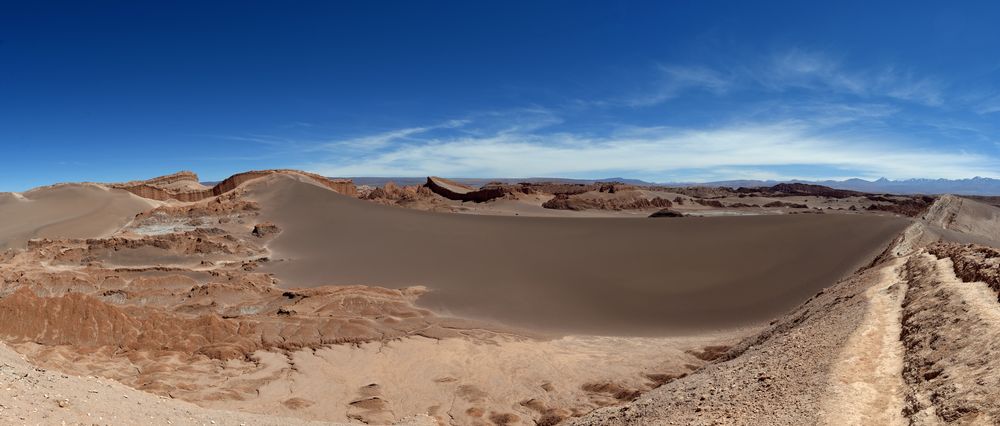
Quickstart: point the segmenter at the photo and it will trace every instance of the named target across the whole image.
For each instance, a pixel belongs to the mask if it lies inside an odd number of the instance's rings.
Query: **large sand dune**
[[[35,189],[24,193],[0,193],[0,249],[23,246],[28,239],[64,237],[73,238],[102,236],[112,233],[128,222],[135,214],[152,208],[156,202],[138,197],[127,192],[90,184],[65,184]]]
[[[321,187],[279,175],[255,186],[249,194],[260,202],[263,216],[279,224],[285,231],[269,245],[277,258],[287,259],[267,267],[288,286],[339,284],[376,284],[392,287],[427,285],[432,291],[420,299],[423,305],[446,313],[559,332],[631,335],[679,333],[695,329],[737,326],[766,321],[789,310],[820,289],[849,274],[882,250],[909,221],[890,217],[851,215],[794,215],[714,218],[634,219],[517,218],[436,214],[381,206],[340,195]]]

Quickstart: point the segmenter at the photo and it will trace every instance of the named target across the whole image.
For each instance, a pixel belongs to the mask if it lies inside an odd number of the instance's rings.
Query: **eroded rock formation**
[[[341,194],[352,196],[356,196],[357,191],[352,181],[348,179],[331,179],[316,174],[294,170],[278,169],[280,170],[271,170],[251,171],[237,174],[230,177],[210,188],[202,189],[193,189],[177,188],[174,184],[178,182],[192,179],[197,180],[197,175],[191,172],[181,172],[144,181],[129,182],[109,185],[114,188],[122,189],[142,197],[157,200],[175,200],[185,202],[194,202],[221,195],[233,190],[242,184],[258,178],[274,174],[295,174],[306,176],[323,185]]]
[[[473,202],[480,203],[503,197],[505,194],[502,189],[494,187],[489,187],[478,189],[473,188],[463,184],[442,178],[441,177],[428,177],[425,186],[435,193],[448,199],[466,202]]]
[[[583,197],[576,195],[559,194],[542,204],[542,207],[550,209],[573,210],[636,210],[656,208],[665,208],[673,206],[672,201],[659,197],[654,197],[650,199],[641,196],[637,194],[632,194],[610,198]]]

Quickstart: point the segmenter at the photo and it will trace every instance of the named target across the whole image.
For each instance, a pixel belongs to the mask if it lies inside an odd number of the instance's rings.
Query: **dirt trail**
[[[953,421],[995,423],[1000,409],[991,389],[998,382],[991,362],[981,359],[1000,348],[996,338],[1000,329],[1000,306],[997,302],[997,292],[984,282],[958,279],[953,261],[947,257],[938,258],[926,251],[958,257],[984,277],[993,276],[990,266],[976,262],[987,262],[994,256],[989,249],[934,242],[941,239],[967,242],[969,238],[992,237],[997,210],[957,197],[944,195],[924,216],[924,221],[910,226],[887,252],[889,257],[881,267],[885,277],[866,290],[867,310],[853,335],[843,347],[838,365],[832,370],[829,394],[821,418],[825,424],[934,424]]]
[[[869,307],[862,321],[843,349],[838,363],[832,372],[830,393],[821,417],[823,423],[831,425],[901,425],[907,423],[902,415],[904,383],[902,378],[903,356],[903,347],[900,340],[902,307],[901,303],[908,284],[900,278],[899,267],[904,263],[903,259],[895,259],[881,267],[882,278],[864,293]]]

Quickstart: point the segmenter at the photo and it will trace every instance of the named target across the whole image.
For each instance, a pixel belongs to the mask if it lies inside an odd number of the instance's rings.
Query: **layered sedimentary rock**
[[[449,180],[437,177],[428,177],[425,186],[435,193],[443,197],[450,199],[464,202],[468,201],[480,203],[503,197],[505,193],[502,189],[493,187],[477,189]]]
[[[200,183],[198,175],[190,171],[182,171],[171,174],[153,178],[143,181],[132,182],[132,184],[140,184],[144,183],[151,186],[159,188],[179,191],[184,190],[203,190],[208,188]]]

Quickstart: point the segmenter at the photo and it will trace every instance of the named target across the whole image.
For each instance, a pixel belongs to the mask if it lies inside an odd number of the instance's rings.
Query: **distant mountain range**
[[[860,179],[807,181],[803,180],[736,180],[705,182],[669,182],[657,183],[634,179],[615,177],[596,179],[578,179],[535,177],[533,178],[449,178],[452,180],[476,187],[492,182],[514,183],[523,182],[555,182],[588,184],[596,182],[606,182],[613,181],[642,186],[660,185],[665,186],[693,186],[750,187],[771,186],[781,183],[803,183],[821,185],[833,188],[860,191],[872,193],[914,194],[942,194],[947,193],[959,195],[1000,195],[1000,179],[977,177],[966,179],[917,179],[891,180],[883,178],[872,181]],[[381,186],[390,181],[400,185],[417,185],[426,183],[426,177],[351,177],[357,185]]]
[[[724,181],[696,184],[684,184],[689,185],[723,186],[734,187],[771,186],[780,183],[804,183],[821,185],[839,189],[853,190],[872,193],[915,194],[942,194],[946,193],[960,195],[1000,195],[1000,179],[976,177],[967,179],[919,179],[891,180],[883,178],[872,181],[860,179],[808,181],[798,180],[783,181],[769,180],[742,180]]]

